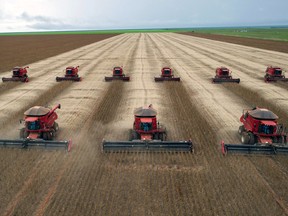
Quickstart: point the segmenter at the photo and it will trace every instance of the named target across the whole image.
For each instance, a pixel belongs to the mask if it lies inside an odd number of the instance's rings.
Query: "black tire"
[[[253,135],[250,131],[248,134],[249,138],[249,144],[254,145],[255,143],[255,138],[254,133]]]
[[[42,138],[45,140],[49,140],[49,136],[48,132],[43,132],[42,134]]]
[[[155,133],[153,136],[154,141],[155,140],[159,140],[159,136],[160,134],[159,133]]]
[[[240,135],[245,131],[244,126],[245,125],[240,125],[242,126],[239,126],[238,132]]]
[[[241,143],[244,144],[249,144],[250,139],[249,135],[245,132],[243,132],[241,136]]]
[[[129,135],[128,140],[131,141],[133,140],[133,130],[131,129],[129,129]]]
[[[280,136],[277,141],[279,141],[277,142],[281,144],[285,142],[284,136]]]
[[[133,130],[132,133],[132,140],[138,140],[140,138],[137,132]]]
[[[21,128],[20,131],[20,135],[19,133],[20,137],[21,138],[26,139],[27,138],[29,134],[28,133],[25,129],[26,128]]]
[[[54,122],[53,127],[54,131],[58,131],[59,130],[59,126],[57,122]]]

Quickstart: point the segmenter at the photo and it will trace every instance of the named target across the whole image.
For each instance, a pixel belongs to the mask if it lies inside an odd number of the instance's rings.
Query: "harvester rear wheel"
[[[241,143],[244,144],[249,144],[250,138],[248,134],[249,133],[243,132],[241,136]]]

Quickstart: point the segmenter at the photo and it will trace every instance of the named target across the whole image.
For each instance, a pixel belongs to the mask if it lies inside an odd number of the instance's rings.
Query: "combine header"
[[[240,120],[243,124],[239,128],[238,132],[241,136],[241,144],[225,144],[222,140],[221,145],[223,154],[227,154],[227,152],[248,153],[276,154],[281,153],[288,153],[288,144],[287,133],[283,125],[277,123],[278,116],[269,110],[261,108],[255,108],[251,110],[244,110]]]
[[[107,141],[103,140],[102,146],[104,152],[115,151],[113,152],[124,151],[160,151],[189,152],[193,152],[193,145],[191,140],[187,141],[166,141],[166,129],[160,126],[158,121],[156,117],[157,113],[156,110],[152,108],[152,104],[148,107],[142,107],[135,109],[134,114],[135,119],[134,121],[133,128],[130,132],[130,141]]]
[[[78,73],[79,69],[78,71],[79,66],[75,67],[70,66],[66,68],[65,76],[63,77],[56,77],[56,80],[57,82],[62,81],[81,81],[82,79],[83,78],[79,77]]]
[[[164,81],[180,81],[180,77],[174,77],[172,69],[168,67],[163,67],[165,68],[162,68],[160,77],[156,77],[154,78],[155,82]]]
[[[215,72],[216,74],[214,78],[212,78],[212,82],[215,83],[229,82],[240,83],[240,79],[239,78],[235,79],[233,79],[231,73],[232,73],[228,68],[224,67],[218,67],[217,69],[216,67],[216,72]]]
[[[126,81],[130,81],[130,77],[129,76],[125,76],[125,74],[123,72],[123,68],[121,67],[114,67],[113,69],[113,73],[112,77],[105,77],[105,81],[121,80]]]
[[[27,82],[29,81],[27,73],[27,68],[29,68],[29,66],[23,67],[25,68],[20,67],[16,66],[18,67],[14,67],[12,71],[12,76],[11,78],[7,78],[3,77],[2,80],[4,82],[14,81],[15,82],[19,81],[22,82]]]
[[[288,78],[285,78],[283,71],[283,69],[279,67],[276,67],[270,66],[266,68],[266,73],[264,77],[264,80],[265,82],[278,81],[288,82]]]
[[[64,148],[68,151],[70,151],[72,143],[71,141],[53,141],[54,138],[59,128],[58,123],[54,122],[58,117],[55,110],[61,107],[59,103],[52,109],[47,108],[39,106],[35,106],[27,110],[24,114],[24,120],[20,120],[20,122],[24,121],[25,127],[20,130],[20,139],[16,140],[0,139],[0,146],[5,147],[33,148],[48,148],[53,149]]]

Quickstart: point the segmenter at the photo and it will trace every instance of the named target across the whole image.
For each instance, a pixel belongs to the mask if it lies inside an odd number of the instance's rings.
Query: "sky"
[[[0,32],[50,31],[57,30],[95,30],[118,29],[168,28],[207,27],[251,26],[280,25],[288,25],[288,0],[140,0],[40,0],[0,0]]]

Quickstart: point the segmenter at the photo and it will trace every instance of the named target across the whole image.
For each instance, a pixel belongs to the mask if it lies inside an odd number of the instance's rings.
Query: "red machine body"
[[[228,68],[224,67],[218,67],[215,72],[216,74],[214,78],[212,78],[212,82],[214,83],[231,82],[240,83],[240,79],[239,78],[235,79],[233,79],[231,73],[232,73]]]
[[[123,68],[121,67],[114,67],[113,69],[113,73],[112,77],[105,77],[105,81],[120,80],[126,81],[130,81],[130,77],[125,75],[123,72]]]
[[[160,77],[156,77],[154,78],[155,82],[164,81],[180,81],[180,77],[174,77],[173,72],[173,70],[169,67],[164,67],[161,69],[161,73]]]
[[[284,74],[283,69],[279,67],[270,66],[266,68],[264,79],[265,82],[278,81],[282,81],[287,82],[288,80],[288,78],[285,78]]]
[[[25,68],[20,67],[16,66],[18,67],[14,67],[12,71],[12,76],[11,78],[7,78],[3,77],[2,80],[3,82],[12,81],[28,82],[29,81],[27,73],[27,68],[29,68],[29,66],[23,67]]]
[[[79,68],[79,66],[76,67],[70,66],[65,69],[65,76],[63,77],[56,77],[56,81],[58,82],[59,81],[80,81],[82,80],[81,76],[80,78],[78,74]]]
[[[138,140],[136,139],[145,140],[160,140],[165,141],[166,139],[166,132],[165,128],[162,128],[157,121],[156,117],[157,113],[155,109],[153,109],[151,105],[148,107],[142,107],[135,109],[134,114],[134,115],[135,120],[134,121],[133,128],[131,136],[131,140]]]
[[[25,117],[24,116],[25,127],[20,130],[20,138],[24,138],[35,139],[40,138],[46,140],[52,140],[55,136],[59,128],[57,123],[55,122],[58,117],[56,112],[54,111],[62,106],[59,104],[52,109],[47,108],[39,106],[35,106],[29,109],[24,113]]]
[[[250,110],[244,110],[240,120],[243,124],[239,128],[238,132],[241,136],[241,144],[226,144],[222,141],[221,143],[222,147],[222,153],[226,155],[228,151],[242,153],[261,153],[267,154],[288,153],[288,146],[287,133],[283,125],[277,123],[278,116],[271,111],[267,109],[261,108],[254,108]]]

